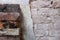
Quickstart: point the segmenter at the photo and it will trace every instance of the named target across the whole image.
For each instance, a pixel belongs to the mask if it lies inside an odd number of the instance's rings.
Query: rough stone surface
[[[60,0],[36,0],[36,1],[31,2],[31,10],[32,18],[34,26],[33,25],[35,36],[36,36],[36,40],[60,40]],[[51,2],[53,1],[53,3]]]

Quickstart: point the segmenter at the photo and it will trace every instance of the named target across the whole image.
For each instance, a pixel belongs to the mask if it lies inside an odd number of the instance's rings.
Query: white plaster
[[[24,4],[24,5],[29,3],[29,0],[0,0],[0,4]]]
[[[31,16],[30,7],[29,5],[20,5],[21,9],[23,13],[24,21],[25,30],[26,30],[24,34],[24,36],[25,40],[35,40],[35,38],[33,30],[33,24]]]

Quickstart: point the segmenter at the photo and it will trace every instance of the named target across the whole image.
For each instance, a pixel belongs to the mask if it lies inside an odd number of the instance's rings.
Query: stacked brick
[[[15,12],[11,13],[13,12],[0,12],[0,20],[17,20],[18,16],[19,18],[19,13]]]
[[[20,40],[19,37],[8,37],[10,36],[6,37],[7,36],[4,37],[0,37],[0,40]]]
[[[10,5],[6,4],[0,4],[0,12],[19,12],[20,8],[18,4],[8,4]]]
[[[31,2],[30,6],[31,4],[31,13],[34,26],[33,29],[34,27],[34,31],[36,39],[37,40],[60,40],[60,5],[59,0],[38,0]]]
[[[2,4],[0,3],[0,22],[1,20],[9,20],[9,21],[11,20],[14,21],[17,20],[20,15],[19,12],[20,12],[20,6],[18,4]],[[20,40],[19,36],[0,36],[0,40]],[[2,34],[0,33],[0,35]],[[1,0],[0,1],[1,2]],[[6,1],[5,2],[6,2]],[[1,31],[0,31],[1,32]],[[10,34],[10,33],[9,33]]]

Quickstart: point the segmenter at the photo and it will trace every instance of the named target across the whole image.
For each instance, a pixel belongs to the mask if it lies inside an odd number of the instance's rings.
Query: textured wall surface
[[[31,12],[33,21],[34,27],[33,27],[36,39],[37,40],[60,40],[60,5],[59,0],[38,0],[31,2],[30,6],[31,4]],[[52,1],[53,1],[53,2],[52,3]]]
[[[22,15],[23,15],[23,24],[22,25],[24,26],[21,28],[25,29],[23,35],[24,35],[24,40],[35,40],[35,37],[33,32],[33,23],[32,23],[31,12],[30,12],[30,5],[29,5],[29,0],[0,0],[0,4],[19,4],[22,12]],[[12,39],[12,40],[15,40],[15,38],[12,37],[12,38],[10,37],[10,39],[7,39],[7,40],[11,40]],[[5,40],[3,36],[2,39]],[[19,40],[19,39],[16,39],[16,40]],[[13,38],[13,39],[12,38]]]

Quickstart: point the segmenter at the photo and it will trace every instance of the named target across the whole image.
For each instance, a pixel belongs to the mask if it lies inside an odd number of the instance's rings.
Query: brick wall
[[[59,0],[38,0],[31,2],[30,7],[31,5],[31,13],[34,26],[34,31],[36,39],[37,40],[60,40],[60,5]],[[52,3],[52,1],[53,1],[53,2]]]
[[[0,4],[0,21],[3,20],[11,20],[13,21],[17,19],[19,15],[21,18],[21,14],[20,16],[19,14],[20,8],[19,10],[20,6],[15,4],[16,5],[10,4],[12,5],[6,5],[6,7],[7,8],[3,9],[5,6]],[[4,36],[4,33],[1,37],[1,29],[0,31],[0,40],[20,40],[20,37],[23,38],[20,36],[6,36],[8,35]],[[5,10],[5,11],[2,11],[2,9]],[[6,10],[6,9],[7,9],[8,10]],[[12,20],[12,19],[13,19],[14,20]],[[19,20],[19,19],[18,18],[18,20]],[[21,26],[20,25],[20,27],[21,27]],[[21,33],[20,32],[20,34],[21,34]]]

